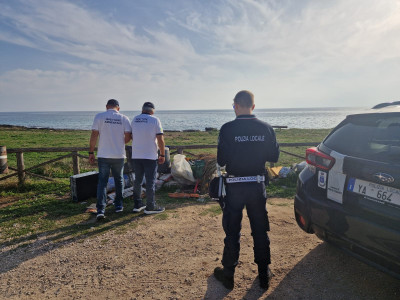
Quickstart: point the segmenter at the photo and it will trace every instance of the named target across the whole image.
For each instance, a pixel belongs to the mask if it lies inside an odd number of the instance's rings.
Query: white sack
[[[171,173],[175,181],[176,181],[181,184],[188,185],[194,184],[196,181],[193,175],[193,173],[190,164],[186,161],[185,157],[187,156],[180,154],[176,154],[173,159],[171,169]]]

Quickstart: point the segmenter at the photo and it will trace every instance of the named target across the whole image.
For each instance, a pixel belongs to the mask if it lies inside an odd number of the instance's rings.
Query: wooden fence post
[[[73,170],[74,175],[80,174],[79,160],[78,151],[72,151]]]
[[[17,163],[17,168],[18,172],[19,184],[24,184],[26,176],[24,163],[23,152],[18,152],[16,153]]]
[[[7,153],[6,146],[0,146],[0,174],[7,174],[8,172],[7,155]]]
[[[183,154],[183,148],[179,147],[178,146],[177,153],[179,154]]]

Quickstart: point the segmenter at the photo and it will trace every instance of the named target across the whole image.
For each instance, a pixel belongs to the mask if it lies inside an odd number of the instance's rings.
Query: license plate
[[[362,180],[354,178],[350,178],[347,188],[347,190],[358,194],[363,195],[367,198],[378,202],[383,203],[391,204],[396,206],[400,206],[400,190],[398,189],[382,185],[375,183]]]

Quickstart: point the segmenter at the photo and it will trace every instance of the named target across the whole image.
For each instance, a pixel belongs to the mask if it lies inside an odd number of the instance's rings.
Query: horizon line
[[[313,109],[311,110],[318,109],[341,108],[367,109],[370,107],[356,106],[323,106],[319,107],[302,107],[272,108],[255,108],[253,112],[257,112],[257,110],[280,110],[301,109]],[[49,112],[100,112],[105,110],[37,110],[35,111],[0,111],[0,113],[28,113]],[[230,111],[233,109],[156,109],[154,113],[160,112],[187,111]],[[125,110],[120,109],[120,111],[141,111],[141,109],[131,110],[133,109]]]

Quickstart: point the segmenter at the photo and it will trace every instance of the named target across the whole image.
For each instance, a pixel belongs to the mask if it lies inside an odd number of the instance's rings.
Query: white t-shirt
[[[131,125],[132,129],[132,159],[147,159],[156,160],[158,157],[158,149],[157,140],[156,136],[163,134],[163,131],[160,120],[156,117],[148,114],[141,114],[133,118]]]
[[[97,157],[104,158],[126,158],[125,151],[125,133],[131,133],[131,128],[129,119],[124,115],[113,109],[109,109],[105,112],[99,113],[95,116],[94,121],[92,126],[92,130],[99,131],[99,139],[98,146]]]

